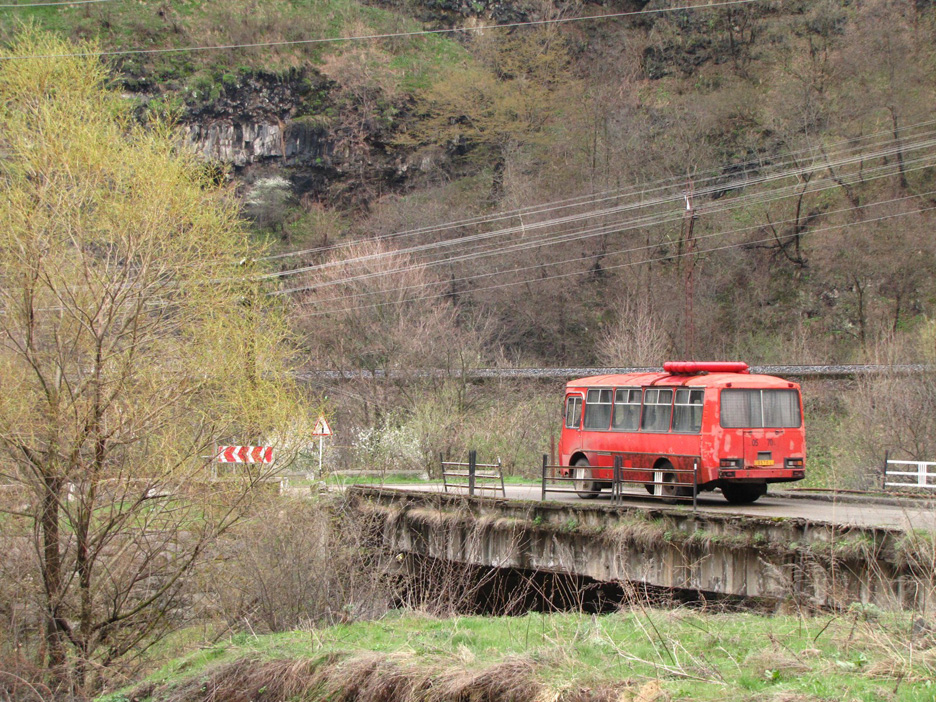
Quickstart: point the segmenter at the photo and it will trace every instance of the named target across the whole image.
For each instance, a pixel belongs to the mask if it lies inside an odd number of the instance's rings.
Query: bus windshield
[[[801,426],[800,408],[798,391],[793,389],[724,389],[721,393],[721,426],[725,428],[795,428]]]

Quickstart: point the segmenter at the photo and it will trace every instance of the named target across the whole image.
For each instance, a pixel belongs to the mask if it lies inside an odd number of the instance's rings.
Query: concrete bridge
[[[616,506],[600,502],[545,501],[481,498],[407,490],[356,486],[348,492],[355,508],[378,518],[383,546],[405,558],[407,554],[491,569],[515,569],[589,577],[600,583],[636,584],[790,603],[809,607],[840,608],[858,602],[890,609],[906,608],[924,612],[936,611],[936,533],[933,509],[928,528],[849,524],[795,517],[738,514],[651,503]]]

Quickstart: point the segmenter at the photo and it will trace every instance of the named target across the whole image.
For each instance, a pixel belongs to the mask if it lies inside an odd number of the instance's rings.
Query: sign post
[[[324,437],[332,435],[332,431],[324,415],[320,415],[317,421],[312,434],[313,437],[318,437],[319,441],[319,478],[320,480],[323,473],[323,447]]]

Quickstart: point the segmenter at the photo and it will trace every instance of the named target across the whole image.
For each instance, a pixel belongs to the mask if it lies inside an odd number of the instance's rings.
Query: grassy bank
[[[129,699],[168,702],[227,699],[228,689],[237,690],[237,699],[348,699],[401,702],[412,699],[611,700],[760,700],[808,702],[814,700],[931,701],[936,693],[936,633],[917,617],[861,610],[842,615],[802,616],[637,609],[606,616],[530,614],[519,618],[458,617],[442,619],[400,614],[377,621],[258,637],[243,634],[175,660],[138,687],[105,697],[101,702],[122,702]]]
[[[158,90],[181,90],[180,97],[194,102],[194,90],[206,98],[217,99],[224,84],[236,81],[239,74],[260,71],[282,72],[307,63],[341,72],[343,64],[340,57],[348,48],[346,43],[329,41],[353,35],[388,34],[420,31],[423,25],[400,13],[350,0],[267,0],[247,5],[239,0],[220,0],[211,3],[173,0],[166,2],[108,3],[67,6],[21,6],[0,15],[0,41],[7,42],[28,22],[73,40],[93,38],[104,51],[131,51],[112,60],[122,73],[151,79]],[[349,67],[352,72],[375,71],[375,64],[384,64],[380,78],[387,86],[408,91],[429,86],[446,66],[456,66],[469,58],[461,45],[447,37],[430,36],[396,40]],[[219,51],[175,51],[191,47],[234,46],[271,43],[269,47],[249,47]],[[132,53],[139,50],[156,52],[149,54]]]

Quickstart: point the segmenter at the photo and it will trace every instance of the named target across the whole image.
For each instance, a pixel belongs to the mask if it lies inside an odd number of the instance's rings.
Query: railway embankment
[[[378,517],[381,546],[396,552],[402,568],[411,560],[424,558],[501,571],[543,572],[588,578],[598,583],[619,583],[744,598],[823,609],[841,609],[857,603],[893,610],[933,611],[936,591],[936,537],[932,531],[842,524],[805,519],[702,512],[679,506],[618,507],[606,504],[585,504],[480,498],[357,486],[349,491],[355,509]]]

